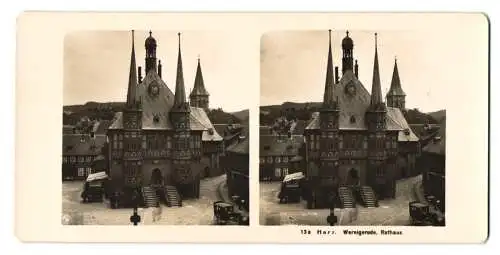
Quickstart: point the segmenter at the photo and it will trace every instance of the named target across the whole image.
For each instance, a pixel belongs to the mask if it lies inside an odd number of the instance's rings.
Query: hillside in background
[[[125,104],[121,102],[107,102],[103,103],[95,102],[88,102],[82,105],[71,105],[63,106],[63,125],[77,125],[82,118],[87,118],[91,120],[112,120],[116,112],[123,111]],[[210,109],[207,114],[212,123],[240,123],[241,121],[239,118],[230,113],[225,112],[220,108],[216,109]],[[248,110],[247,115],[248,117]]]
[[[63,106],[63,125],[76,125],[81,119],[86,117],[92,120],[112,120],[116,112],[123,111],[125,103],[110,102],[104,103],[92,102],[88,102],[82,105],[73,105]]]
[[[438,122],[441,123],[446,117],[446,110],[440,110],[438,111],[427,113],[431,116]]]
[[[241,120],[232,114],[230,113],[225,112],[220,108],[216,109],[210,109],[207,114],[212,123],[217,124],[223,123],[228,124],[232,124],[241,123]]]
[[[293,119],[306,121],[310,120],[311,116],[313,112],[319,111],[321,104],[320,102],[310,102],[302,103],[286,102],[280,105],[276,105],[260,106],[260,125],[273,125],[273,124],[277,118],[284,117],[289,120]],[[402,111],[408,123],[413,124],[435,124],[440,123],[431,114],[427,114],[422,112],[417,109],[409,109]],[[438,117],[441,115],[437,114],[445,111],[444,110],[433,113]]]
[[[243,110],[236,112],[232,112],[231,114],[237,118],[243,123],[244,123],[248,122],[249,116],[249,110]]]

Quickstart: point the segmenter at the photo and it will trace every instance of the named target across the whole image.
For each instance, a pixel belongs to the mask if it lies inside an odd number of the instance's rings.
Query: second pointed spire
[[[126,104],[130,107],[134,106],[137,102],[136,101],[136,91],[137,83],[136,62],[135,56],[134,35],[134,30],[131,31],[132,35],[132,45],[131,54],[130,65],[129,76],[128,85],[127,96],[127,100]]]
[[[326,77],[325,84],[324,97],[323,104],[326,106],[330,106],[334,104],[334,98],[333,83],[334,85],[333,68],[332,48],[331,39],[331,30],[329,30],[329,44],[328,57],[327,64]]]
[[[183,71],[182,63],[181,42],[181,35],[182,34],[178,33],[179,46],[178,47],[178,59],[177,68],[176,83],[174,101],[174,107],[181,107],[185,105],[186,103],[186,98],[184,82]]]
[[[380,79],[379,68],[377,42],[377,33],[375,33],[375,55],[374,60],[373,77],[372,81],[371,102],[371,106],[373,107],[377,107],[384,103],[382,101],[382,96]]]

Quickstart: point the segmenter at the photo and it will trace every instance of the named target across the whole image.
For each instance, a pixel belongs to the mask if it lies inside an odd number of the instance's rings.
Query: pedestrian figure
[[[162,208],[159,202],[157,202],[155,207],[153,208],[152,213],[153,222],[155,222],[161,220],[162,210]]]

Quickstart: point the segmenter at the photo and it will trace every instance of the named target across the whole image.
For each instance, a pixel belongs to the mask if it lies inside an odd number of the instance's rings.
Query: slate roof
[[[230,124],[213,124],[214,127],[217,132],[218,133],[222,136],[226,135],[225,134],[224,132],[227,132],[228,128]]]
[[[199,130],[203,130],[202,136],[202,140],[205,141],[222,141],[223,139],[216,130],[207,115],[204,109],[195,107],[190,107],[191,109],[190,119],[191,129]]]
[[[249,137],[247,136],[244,140],[238,143],[234,144],[230,146],[226,149],[226,152],[229,152],[241,154],[249,154]]]
[[[306,122],[303,120],[298,120],[292,124],[291,131],[292,135],[302,135],[306,126]]]
[[[169,114],[172,108],[174,101],[174,95],[165,83],[156,72],[150,70],[144,78],[142,82],[138,85],[136,90],[137,96],[142,102],[142,130],[172,130],[173,126],[171,122]],[[190,120],[191,130],[204,130],[202,138],[205,141],[221,141],[222,137],[217,132],[213,126],[205,112],[202,108],[190,107]],[[117,112],[109,128],[110,129],[123,129],[123,112]],[[149,85],[155,82],[159,88],[159,92],[156,96],[149,93]],[[158,116],[158,121],[154,122],[154,116]],[[210,131],[211,128],[213,132]]]
[[[93,132],[96,134],[106,134],[106,132],[109,127],[112,123],[110,120],[100,120],[94,127]]]
[[[83,156],[92,155],[97,155],[101,154],[101,150],[104,146],[106,142],[106,135],[95,135],[95,138],[91,138],[90,135],[84,134],[64,134],[63,139],[62,148],[64,156],[73,155],[77,156],[79,155]]]
[[[298,154],[300,149],[304,143],[304,137],[301,135],[294,135],[290,138],[283,136],[279,138],[275,135],[260,135],[260,156],[274,156],[283,155],[294,156]]]
[[[426,137],[433,133],[438,131],[439,129],[439,124],[409,124],[410,127],[415,134],[421,139]],[[428,126],[429,130],[426,129],[426,126]]]
[[[334,96],[338,102],[340,111],[339,118],[339,129],[344,130],[366,130],[367,128],[365,122],[365,114],[370,104],[371,96],[362,83],[357,79],[352,71],[348,70],[342,77],[338,83],[334,85],[333,90]],[[410,129],[410,135],[400,135],[400,141],[418,141],[418,137],[412,132],[401,111],[397,108],[387,107],[387,116],[386,120],[387,130],[398,130],[402,131],[406,129]],[[319,129],[319,112],[312,113],[312,118],[306,128],[307,129]],[[354,95],[347,93],[346,86],[353,84],[355,91]],[[351,122],[351,117],[354,117],[355,122]]]
[[[437,140],[432,141],[423,148],[422,151],[424,152],[436,154],[445,156],[446,150],[446,138],[445,140],[446,134],[446,118],[444,118],[440,126],[440,128],[438,132],[437,137],[439,137],[439,140],[435,141]]]
[[[398,125],[398,126],[403,130],[399,132],[398,141],[403,142],[414,142],[419,141],[418,137],[413,131],[407,122],[403,114],[399,108],[387,107],[387,113],[388,119],[389,119]]]

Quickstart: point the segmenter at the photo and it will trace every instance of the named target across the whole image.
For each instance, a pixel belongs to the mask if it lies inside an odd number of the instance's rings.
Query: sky
[[[474,84],[475,68],[480,61],[485,62],[485,47],[488,47],[487,40],[478,40],[478,45],[473,38],[485,38],[487,26],[482,27],[464,24],[448,30],[430,30],[363,31],[357,30],[349,31],[349,36],[354,40],[354,58],[358,60],[360,80],[367,90],[371,92],[375,46],[374,32],[378,33],[378,50],[380,77],[384,98],[390,86],[396,57],[402,88],[406,94],[406,108],[417,108],[424,112],[446,109],[446,98],[452,96],[454,89]],[[328,30],[322,31],[275,31],[267,33],[261,38],[261,100],[261,105],[281,104],[285,101],[300,102],[314,101],[319,102],[323,99],[328,48]],[[333,66],[338,66],[340,75],[342,70],[341,49],[341,41],[346,35],[346,30],[332,30]]]
[[[245,100],[236,100],[235,97],[247,94],[250,87],[239,81],[246,75],[245,70],[237,56],[241,50],[236,38],[227,32],[215,31],[206,32],[196,31],[152,31],[152,35],[157,41],[157,58],[161,60],[163,79],[171,90],[175,92],[175,80],[177,64],[178,44],[177,32],[181,32],[181,42],[183,62],[184,78],[187,96],[193,86],[197,64],[197,58],[200,57],[205,86],[210,95],[210,108],[222,108],[228,112],[238,111],[249,108]],[[130,62],[131,42],[131,31],[77,31],[66,35],[64,47],[64,82],[63,105],[82,104],[89,101],[106,102],[125,102],[127,89]],[[135,31],[135,45],[137,66],[142,66],[144,77],[145,55],[144,41],[149,35],[148,31]]]

